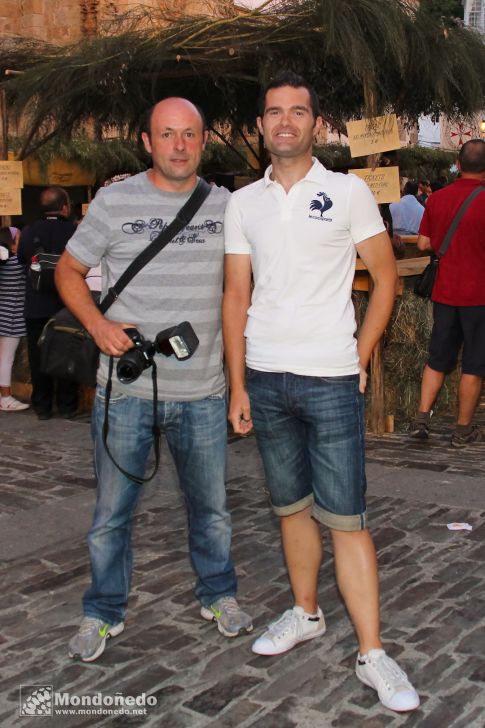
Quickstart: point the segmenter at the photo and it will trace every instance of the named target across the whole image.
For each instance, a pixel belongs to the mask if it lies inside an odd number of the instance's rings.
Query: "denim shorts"
[[[251,403],[251,411],[258,445],[262,458],[273,509],[278,516],[291,515],[310,506],[314,518],[331,529],[346,531],[357,531],[366,528],[366,488],[364,442],[363,396],[359,391],[359,376],[314,377],[283,373],[265,372],[247,369],[247,387]]]

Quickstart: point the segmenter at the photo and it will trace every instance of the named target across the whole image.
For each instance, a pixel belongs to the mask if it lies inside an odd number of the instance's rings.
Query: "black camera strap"
[[[136,476],[122,468],[116,461],[110,451],[107,443],[109,430],[109,403],[111,394],[114,359],[110,355],[109,364],[109,372],[105,392],[104,420],[102,430],[102,436],[103,444],[110,459],[118,470],[124,475],[139,485],[149,482],[156,474],[158,470],[160,459],[161,429],[160,429],[158,413],[158,395],[157,368],[154,360],[152,366],[153,406],[153,421],[152,430],[155,458],[155,463],[152,473],[147,477]]]
[[[119,296],[121,292],[140,270],[162,250],[192,219],[210,193],[212,187],[200,177],[196,187],[186,202],[178,212],[173,220],[131,263],[100,303],[99,307],[103,315]],[[152,430],[154,446],[155,462],[153,471],[149,477],[138,477],[123,469],[115,460],[108,447],[109,419],[109,403],[111,394],[114,359],[110,355],[108,379],[106,386],[104,416],[102,431],[103,444],[110,459],[118,470],[127,477],[140,485],[150,481],[154,477],[158,470],[160,459],[161,432],[158,415],[158,397],[157,368],[154,360],[152,364],[153,404],[153,421]]]

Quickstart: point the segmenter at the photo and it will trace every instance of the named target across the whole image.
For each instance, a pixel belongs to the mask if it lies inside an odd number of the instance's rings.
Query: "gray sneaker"
[[[467,433],[461,433],[455,430],[452,435],[451,440],[451,447],[456,448],[463,448],[469,445],[476,444],[483,444],[485,441],[485,434],[479,427],[475,426]]]
[[[200,613],[205,620],[217,622],[218,629],[220,633],[227,637],[234,637],[251,632],[253,628],[252,620],[250,616],[241,610],[235,598],[231,596],[225,596],[218,599],[210,605],[202,606]]]
[[[124,622],[112,625],[101,619],[89,617],[83,617],[78,633],[69,641],[69,657],[74,658],[76,657],[85,662],[90,662],[95,660],[103,653],[107,639],[119,635],[124,629]]]
[[[409,433],[412,438],[420,440],[426,440],[429,438],[430,428],[430,423],[431,417],[433,413],[432,410],[429,412],[418,412],[414,420],[410,426]]]

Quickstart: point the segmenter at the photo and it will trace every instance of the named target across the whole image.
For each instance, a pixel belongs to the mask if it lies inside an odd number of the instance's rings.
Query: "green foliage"
[[[349,166],[352,162],[350,152],[350,148],[346,145],[335,143],[323,145],[316,145],[313,151],[314,155],[321,161],[324,166],[330,169],[340,168]]]
[[[228,120],[240,126],[252,125],[256,116],[259,84],[284,67],[303,73],[316,87],[326,117],[339,129],[347,119],[389,111],[413,120],[421,114],[443,113],[452,118],[469,116],[484,106],[485,45],[478,34],[453,22],[444,24],[441,18],[404,0],[278,0],[253,11],[222,18],[207,17],[171,18],[160,8],[141,8],[119,19],[101,36],[61,48],[29,47],[30,56],[21,38],[12,43],[0,38],[0,66],[26,70],[23,75],[12,77],[5,84],[10,108],[19,115],[25,112],[31,120],[22,157],[52,135],[68,138],[94,119],[98,128],[115,127],[127,138],[135,132],[141,112],[163,96],[184,94],[203,107],[210,122]]]
[[[99,141],[80,135],[69,140],[56,138],[52,139],[40,148],[32,157],[39,162],[41,169],[45,171],[49,163],[58,158],[79,164],[82,168],[95,173],[98,182],[102,182],[112,176],[122,173],[136,173],[146,169],[148,165],[138,147],[134,142],[121,139],[114,139]],[[12,137],[9,141],[9,148],[16,153],[21,147],[24,140]]]
[[[233,173],[240,174],[247,174],[252,171],[248,163],[245,165],[242,159],[236,153],[223,143],[209,142],[203,154],[201,162],[201,167],[203,174]]]
[[[423,10],[439,18],[443,18],[456,19],[456,18],[463,19],[464,13],[464,9],[462,0],[421,0],[422,11]]]
[[[414,146],[412,147],[403,147],[397,151],[397,159],[401,175],[417,179],[425,179],[434,180],[443,175],[450,179],[450,166],[457,160],[457,153],[436,149],[425,148],[425,147]]]
[[[395,155],[401,175],[413,178],[425,178],[433,180],[443,175],[450,177],[449,167],[456,161],[457,153],[417,146],[408,146],[396,150]],[[351,159],[350,148],[341,144],[334,143],[325,145],[314,146],[314,155],[329,169],[350,167],[354,168],[365,167],[367,163],[366,158]]]

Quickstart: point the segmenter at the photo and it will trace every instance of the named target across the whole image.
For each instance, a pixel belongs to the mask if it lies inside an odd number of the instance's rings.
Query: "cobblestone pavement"
[[[335,584],[330,544],[321,571],[319,599],[327,620],[327,634],[274,659],[255,656],[250,649],[253,636],[226,641],[212,625],[200,619],[191,589],[193,577],[187,555],[185,516],[170,462],[165,451],[159,480],[146,488],[136,520],[134,577],[125,633],[112,640],[98,662],[86,664],[70,661],[65,647],[79,620],[80,597],[88,582],[88,566],[85,539],[94,497],[88,420],[38,422],[30,412],[0,416],[1,544],[0,642],[2,647],[0,726],[160,726],[164,728],[385,728],[398,726],[432,728],[482,728],[485,724],[485,477],[485,446],[457,453],[449,449],[446,422],[428,445],[412,443],[402,434],[368,438],[370,525],[377,545],[381,570],[383,635],[386,648],[408,672],[422,695],[422,708],[404,717],[380,707],[374,692],[361,684],[354,675],[355,639]],[[254,439],[231,439],[229,446],[228,491],[234,526],[233,553],[238,570],[240,603],[254,616],[255,634],[292,602],[280,549],[277,521],[270,513]],[[145,716],[58,715],[40,722],[38,717],[19,717],[19,686],[52,685],[57,692],[75,695],[150,695],[158,699]],[[446,523],[464,520],[473,526],[472,532],[449,532]],[[473,494],[473,509],[461,493]],[[453,497],[439,497],[451,485]],[[420,479],[429,484],[429,492],[419,487]],[[412,498],[405,492],[416,481]]]

